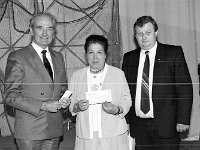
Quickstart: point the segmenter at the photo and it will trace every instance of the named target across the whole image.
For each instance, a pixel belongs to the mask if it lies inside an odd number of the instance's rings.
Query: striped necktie
[[[53,74],[51,66],[46,56],[46,52],[48,51],[44,50],[41,52],[43,55],[43,61],[44,65],[48,72],[52,80],[53,80]]]
[[[141,96],[141,111],[145,114],[149,112],[150,108],[149,93],[149,66],[150,68],[149,64],[150,66],[149,57],[149,51],[146,51],[145,53],[146,57],[144,65],[143,73],[142,78]]]

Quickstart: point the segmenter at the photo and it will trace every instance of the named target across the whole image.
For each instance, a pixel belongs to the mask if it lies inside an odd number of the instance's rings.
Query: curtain
[[[133,40],[133,25],[137,18],[144,15],[149,15],[153,17],[156,21],[158,25],[158,41],[168,44],[181,45],[183,48],[186,59],[192,79],[194,95],[192,112],[191,119],[191,123],[190,128],[187,139],[199,138],[200,124],[199,89],[198,72],[197,74],[198,63],[200,63],[200,28],[199,30],[200,22],[200,0],[166,0],[168,1],[160,0],[119,0],[119,10],[121,23],[121,27],[122,43],[123,53],[125,53],[136,48],[136,46]]]

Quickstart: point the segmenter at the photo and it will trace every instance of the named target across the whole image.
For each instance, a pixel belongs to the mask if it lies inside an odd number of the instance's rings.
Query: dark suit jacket
[[[62,92],[64,92],[67,84],[66,79],[64,60],[62,54],[52,50],[50,52],[52,59],[54,71],[54,83],[51,78],[38,55],[31,45],[29,45],[21,50],[17,50],[9,54],[5,74],[5,100],[6,104],[16,108],[16,113],[14,134],[16,138],[22,139],[33,140],[38,140],[58,137],[63,134],[63,122],[61,110],[56,113],[52,113],[45,111],[40,110],[42,103],[46,101],[59,100]]]
[[[190,123],[190,119],[193,97],[193,92],[191,79],[182,48],[183,47],[177,46],[167,45],[158,43],[154,66],[153,77],[152,98],[154,110],[154,116],[159,135],[164,138],[171,137],[176,133],[176,125],[177,123],[189,125]],[[136,86],[138,69],[140,53],[141,49],[139,48],[131,52],[125,53],[123,62],[122,69],[125,73],[126,78],[129,84],[130,89],[132,98],[133,104],[128,114],[127,118],[130,125],[130,132],[132,137],[134,137],[135,130],[137,130],[137,123],[136,119],[137,119],[135,112],[135,105]]]

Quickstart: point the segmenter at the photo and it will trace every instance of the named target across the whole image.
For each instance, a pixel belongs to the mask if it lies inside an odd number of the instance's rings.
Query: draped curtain
[[[199,84],[197,70],[198,63],[200,62],[200,16],[200,0],[166,0],[168,1],[162,0],[119,0],[119,10],[121,23],[122,45],[123,49],[123,53],[135,49],[136,45],[133,40],[133,25],[137,18],[144,15],[150,15],[157,21],[158,27],[158,40],[162,43],[172,44],[177,45],[182,45],[186,59],[192,79],[193,84],[194,96],[193,106],[191,120],[191,127],[189,131],[188,138],[186,139],[195,139],[192,137],[199,138],[200,122],[199,99]]]

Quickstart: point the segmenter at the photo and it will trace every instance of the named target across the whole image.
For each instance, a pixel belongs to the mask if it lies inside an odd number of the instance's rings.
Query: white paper
[[[63,99],[66,100],[66,98],[70,98],[70,97],[72,94],[72,92],[68,90],[66,90],[64,94],[62,96],[59,101],[63,101]]]
[[[106,101],[109,102],[111,102],[112,101],[111,90],[99,90],[101,91],[96,91],[86,92],[86,99],[89,100],[89,104],[92,105],[96,104],[100,104]]]

